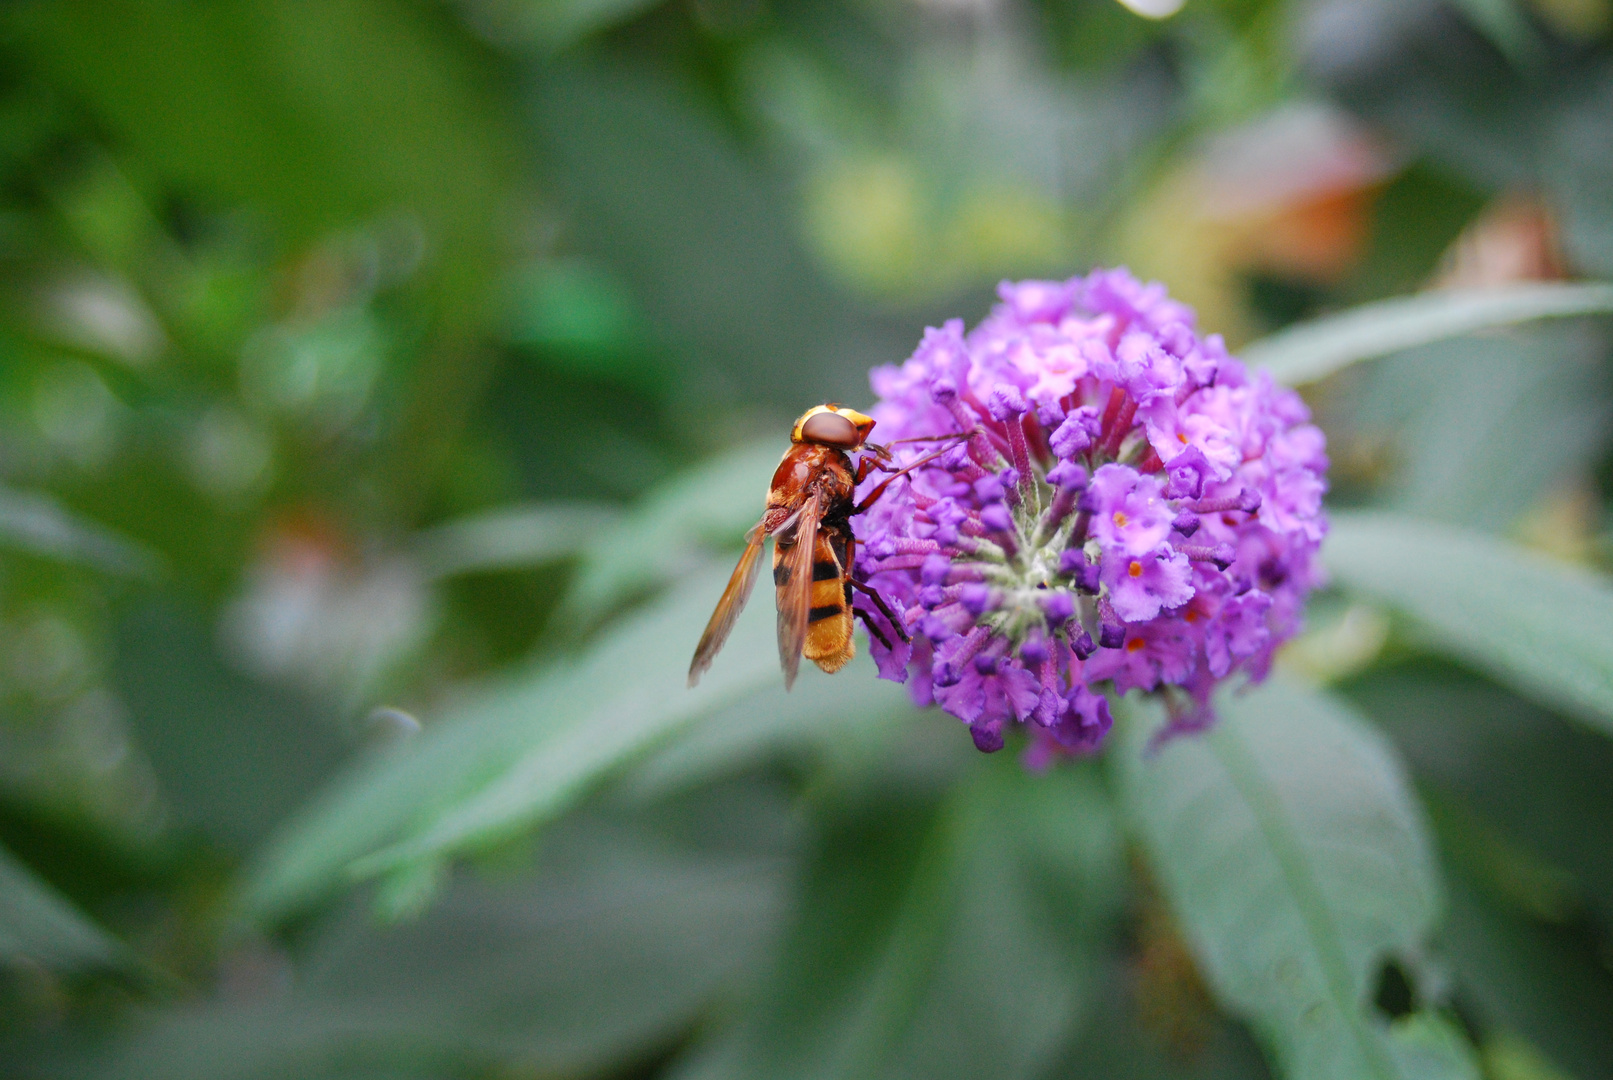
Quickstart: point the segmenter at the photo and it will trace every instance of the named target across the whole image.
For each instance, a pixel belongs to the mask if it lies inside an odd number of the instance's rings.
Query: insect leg
[[[887,447],[907,443],[929,441],[942,441],[969,438],[976,434],[981,433],[981,429],[976,428],[966,432],[958,432],[932,436],[907,437],[893,440],[883,446]]]
[[[898,467],[883,461],[869,458],[865,458],[860,462],[855,477],[855,484],[861,484],[874,469],[885,473],[894,474],[900,471]]]
[[[853,608],[854,614],[863,621],[871,636],[877,640],[887,649],[893,649],[891,642],[873,620],[870,614],[865,609]]]
[[[883,493],[889,485],[909,472],[950,451],[952,447],[947,447],[927,454],[899,470],[876,487],[851,513],[855,514],[865,512]]]
[[[852,587],[868,595],[879,610],[887,619],[899,637],[904,641],[911,640],[901,622],[889,607],[887,603],[878,591],[873,587],[848,575],[847,580]]]
[[[863,444],[862,449],[868,452],[883,461],[887,461],[891,460],[891,455],[887,446],[870,442]]]
[[[859,484],[872,468],[886,472],[899,472],[898,468],[893,465],[889,447],[905,443],[950,441],[970,438],[983,432],[977,428],[966,432],[958,432],[932,436],[904,437],[882,445],[871,443],[864,444],[863,449],[871,452],[875,457],[861,459],[857,476]]]

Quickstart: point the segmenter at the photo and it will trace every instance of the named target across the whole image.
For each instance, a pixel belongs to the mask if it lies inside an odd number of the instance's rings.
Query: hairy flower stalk
[[[859,523],[858,569],[890,602],[911,641],[904,642],[870,604],[866,613],[891,644],[870,642],[882,676],[907,683],[917,704],[936,703],[968,724],[978,748],[994,752],[1014,723],[1028,728],[1032,761],[1096,749],[1112,723],[1104,691],[1164,694],[1177,731],[1204,726],[1214,685],[1236,673],[1263,679],[1276,646],[1297,631],[1305,596],[1321,577],[1316,554],[1327,527],[1321,506],[1327,463],[1323,438],[1298,395],[1229,357],[1219,336],[1198,337],[1192,310],[1118,269],[1061,282],[1004,283],[992,314],[967,335],[959,319],[927,332],[910,360],[872,372],[879,434],[896,444],[899,463],[933,451],[935,435],[957,434],[954,446],[892,486]]]

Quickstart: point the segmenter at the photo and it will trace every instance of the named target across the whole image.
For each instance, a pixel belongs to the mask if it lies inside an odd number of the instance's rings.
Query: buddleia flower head
[[[1316,552],[1324,535],[1325,443],[1300,396],[1230,357],[1219,335],[1198,335],[1193,310],[1119,268],[1059,282],[1004,283],[990,316],[968,333],[959,319],[928,330],[910,360],[873,371],[874,417],[885,440],[959,435],[949,450],[895,482],[859,521],[857,571],[891,602],[910,640],[888,631],[870,646],[883,677],[905,682],[918,705],[937,704],[967,724],[980,750],[997,750],[1013,724],[1029,730],[1032,759],[1095,750],[1112,724],[1106,692],[1152,691],[1167,699],[1175,731],[1207,724],[1213,687],[1234,675],[1263,679],[1276,647],[1298,630],[1305,596],[1322,577]],[[914,461],[937,444],[898,444],[897,462]],[[867,616],[883,628],[885,619],[869,604]]]

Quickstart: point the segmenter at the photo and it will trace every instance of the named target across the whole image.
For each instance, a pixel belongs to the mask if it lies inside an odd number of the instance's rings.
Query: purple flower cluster
[[[1032,760],[1094,750],[1112,724],[1104,690],[1161,692],[1180,731],[1208,723],[1211,689],[1235,671],[1263,679],[1275,648],[1297,630],[1306,594],[1321,578],[1317,552],[1324,533],[1325,441],[1299,396],[1230,357],[1218,335],[1197,336],[1192,310],[1120,269],[1059,282],[1004,283],[992,314],[967,335],[959,319],[927,332],[910,360],[872,372],[879,435],[888,441],[958,435],[949,448],[890,487],[858,523],[858,571],[888,599],[912,641],[885,632],[894,647],[870,643],[882,676],[907,683],[917,704],[936,703],[968,724],[980,750],[996,751],[1014,722],[1030,730]],[[897,462],[911,462],[947,443],[917,440],[895,446]]]

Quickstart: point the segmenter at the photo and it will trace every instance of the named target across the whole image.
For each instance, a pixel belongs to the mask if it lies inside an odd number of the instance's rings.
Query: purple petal
[[[1213,476],[1210,464],[1199,447],[1190,445],[1165,465],[1167,478],[1164,494],[1169,499],[1198,499],[1202,493],[1206,477]]]

